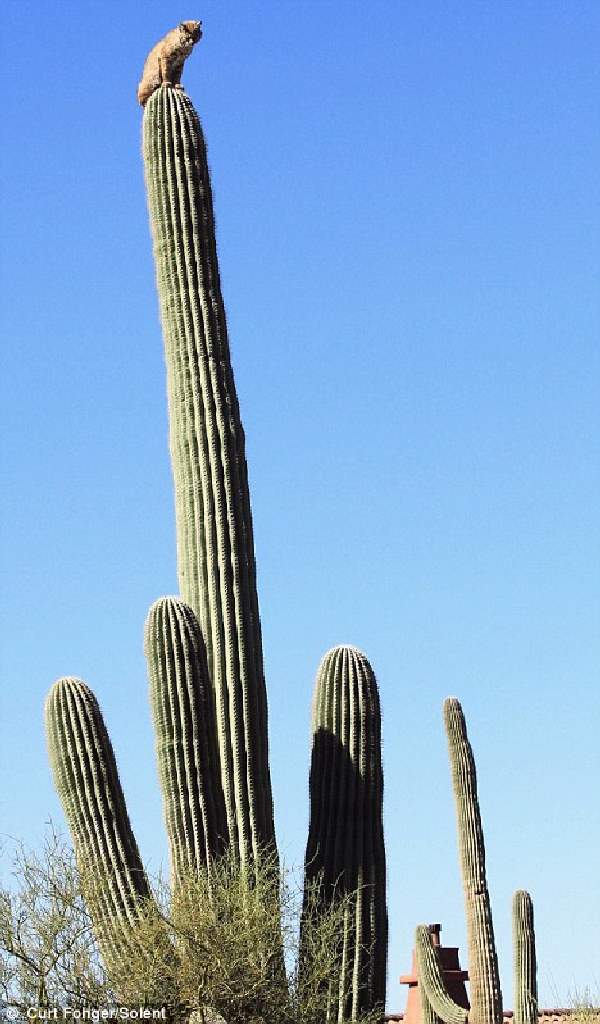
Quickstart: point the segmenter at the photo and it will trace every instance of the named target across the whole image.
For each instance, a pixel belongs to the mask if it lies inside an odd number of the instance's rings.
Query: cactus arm
[[[256,854],[262,845],[274,845],[272,797],[268,763],[267,712],[251,515],[244,440],[233,376],[217,260],[211,188],[201,125],[189,98],[179,90],[166,88],[156,91],[145,106],[143,126],[145,171],[166,354],[170,420],[170,439],[175,491],[179,580],[182,597],[196,612],[206,645],[210,677],[214,692],[223,787],[230,837],[243,862]]]
[[[538,1024],[537,971],[533,905],[530,894],[523,890],[517,890],[513,896],[512,916],[513,920],[514,984],[514,1024]]]
[[[502,999],[490,901],[486,879],[484,839],[477,793],[477,784],[475,763],[461,706],[457,698],[448,698],[444,703],[444,715],[449,751],[457,820],[459,852],[464,891],[467,925],[471,1008],[470,1019],[474,1024],[503,1024]]]
[[[191,869],[196,870],[222,852],[228,838],[224,799],[221,784],[213,707],[204,645],[198,622],[191,608],[176,598],[167,597],[155,602],[148,615],[145,630],[145,650],[148,662],[151,706],[155,730],[157,759],[169,842],[172,874],[174,884]]]
[[[446,987],[437,951],[434,945],[429,928],[425,925],[421,925],[416,928],[415,944],[417,968],[422,1007],[428,1006],[427,1014],[424,1013],[424,1024],[433,1024],[433,1020],[437,1017],[446,1024],[466,1024],[470,1019],[469,1011],[457,1004],[450,996]]]
[[[65,676],[54,684],[47,698],[45,712],[47,740],[54,782],[68,822],[78,863],[87,892],[88,902],[103,958],[110,972],[110,964],[126,954],[132,927],[152,898],[128,816],[112,747],[97,700],[91,690],[79,679]]]
[[[354,647],[337,647],[325,654],[318,671],[313,700],[313,743],[310,780],[310,821],[305,860],[305,909],[309,885],[318,882],[323,903],[333,902],[337,898],[349,899],[344,915],[340,938],[341,964],[336,1014],[341,1019],[354,1018],[385,1002],[387,941],[387,916],[385,900],[385,859],[382,818],[383,780],[381,762],[381,732],[379,698],[374,674],[365,656]],[[303,930],[309,923],[303,918]]]

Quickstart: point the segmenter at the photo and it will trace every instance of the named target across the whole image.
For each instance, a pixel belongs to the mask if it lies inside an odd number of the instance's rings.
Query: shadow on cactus
[[[310,777],[310,824],[305,859],[306,883],[315,883],[318,894],[318,906],[326,907],[340,897],[348,902],[341,937],[343,967],[331,1009],[335,1019],[355,1016],[385,1003],[387,941],[386,870],[383,831],[383,776],[381,760],[381,721],[378,690],[373,670],[363,653],[354,647],[338,646],[325,655],[318,670],[313,701],[313,741]],[[302,937],[307,929],[310,916],[308,906],[303,913]]]
[[[302,976],[305,947],[310,946],[312,933],[319,925],[322,915],[340,903],[344,906],[338,939],[341,970],[334,991],[330,991],[329,1008],[337,1021],[339,1013],[350,1019],[365,1008],[373,1007],[382,1002],[381,974],[377,976],[377,968],[383,967],[383,983],[385,983],[385,960],[381,963],[381,953],[385,954],[386,922],[386,905],[377,905],[382,889],[376,883],[376,872],[367,856],[361,854],[360,822],[365,819],[356,812],[365,798],[365,783],[343,745],[329,733],[319,730],[314,740],[311,779],[315,778],[314,766],[327,765],[323,789],[329,789],[325,780],[335,780],[336,787],[330,807],[324,799],[318,808],[329,827],[324,827],[322,841],[314,841],[314,827],[307,848],[305,872],[305,892],[300,941],[300,971]],[[346,835],[347,849],[336,849]],[[313,809],[317,807],[319,799],[317,795],[312,802]],[[378,929],[374,926],[382,914],[383,918]]]

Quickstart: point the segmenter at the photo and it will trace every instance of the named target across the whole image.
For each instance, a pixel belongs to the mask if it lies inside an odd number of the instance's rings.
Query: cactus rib
[[[255,855],[264,844],[274,845],[273,809],[268,761],[267,710],[245,445],[231,363],[217,259],[211,187],[201,124],[189,98],[180,91],[164,87],[151,96],[144,111],[143,144],[147,189],[166,353],[170,423],[170,441],[175,491],[179,582],[182,596],[197,615],[205,642],[216,709],[222,780],[230,838],[242,860]]]

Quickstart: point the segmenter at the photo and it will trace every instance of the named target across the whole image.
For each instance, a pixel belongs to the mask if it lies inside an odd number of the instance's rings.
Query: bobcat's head
[[[182,42],[191,42],[192,45],[199,41],[202,36],[202,22],[198,21],[184,21],[179,25]]]

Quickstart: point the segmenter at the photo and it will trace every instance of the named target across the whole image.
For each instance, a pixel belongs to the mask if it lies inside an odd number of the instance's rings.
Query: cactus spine
[[[162,87],[146,103],[143,122],[143,152],[166,356],[170,421],[170,444],[175,490],[179,584],[182,596],[196,613],[206,644],[209,670],[215,701],[222,779],[230,838],[242,861],[256,855],[261,846],[275,843],[268,756],[267,715],[251,515],[244,438],[230,358],[225,314],[218,269],[211,187],[202,128],[190,99],[180,91]]]
[[[466,910],[471,1009],[470,1020],[475,1024],[502,1024],[502,999],[490,901],[486,877],[484,840],[478,799],[475,763],[461,706],[457,698],[448,698],[444,703],[444,716],[447,736],[457,820],[459,852]]]
[[[150,681],[150,701],[155,729],[157,757],[169,842],[172,874],[174,885],[191,870],[210,864],[211,858],[223,852],[227,839],[227,824],[221,782],[213,707],[205,649],[199,626],[191,608],[176,598],[165,597],[156,602],[150,610],[145,627],[145,645]]]
[[[513,896],[513,942],[514,964],[514,1024],[538,1024],[537,973],[533,905],[530,894],[523,890],[517,890]]]
[[[382,815],[383,779],[381,760],[381,727],[379,697],[375,676],[365,656],[357,648],[343,646],[332,649],[324,656],[317,674],[313,706],[313,739],[310,781],[310,824],[305,860],[306,886],[317,883],[325,903],[337,897],[352,897],[343,927],[341,969],[337,1002],[331,1020],[345,1020],[384,1005],[386,983],[387,927],[385,861]]]
[[[87,685],[77,678],[67,677],[58,680],[50,690],[46,703],[45,713],[47,740],[53,778],[70,828],[78,864],[88,891],[88,901],[100,947],[107,966],[113,964],[126,953],[133,926],[151,898],[150,892],[128,816],[112,747],[97,700]]]

